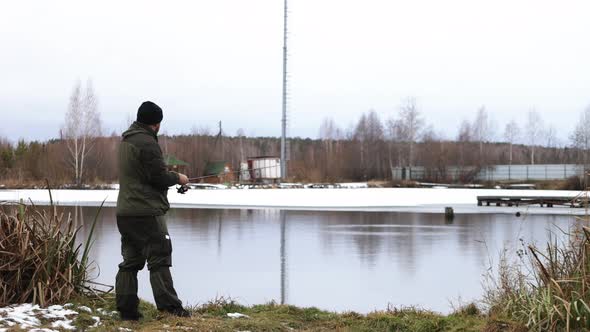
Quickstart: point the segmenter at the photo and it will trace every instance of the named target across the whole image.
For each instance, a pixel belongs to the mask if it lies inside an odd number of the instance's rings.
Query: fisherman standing
[[[146,101],[138,108],[137,119],[123,135],[119,151],[119,178],[120,188],[117,203],[117,224],[121,237],[121,250],[123,259],[116,277],[116,304],[123,320],[137,320],[142,317],[138,310],[139,299],[137,295],[138,287],[137,272],[142,270],[146,262],[150,273],[150,281],[157,309],[183,317],[190,316],[190,313],[184,310],[175,290],[170,272],[172,247],[165,219],[165,215],[169,208],[167,196],[168,188],[176,184],[184,185],[189,182],[186,175],[167,170],[157,136],[163,116],[162,109],[153,102]]]

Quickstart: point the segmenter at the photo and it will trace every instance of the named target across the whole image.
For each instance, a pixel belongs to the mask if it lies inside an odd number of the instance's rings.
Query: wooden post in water
[[[448,220],[453,220],[454,218],[454,211],[452,207],[445,207],[445,219]]]

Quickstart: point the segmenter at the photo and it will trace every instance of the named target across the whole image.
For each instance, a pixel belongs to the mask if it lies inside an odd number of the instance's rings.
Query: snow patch
[[[0,309],[0,327],[13,327],[18,324],[21,329],[29,329],[40,326],[42,324],[38,317],[46,319],[52,320],[52,327],[57,328],[69,329],[71,330],[76,328],[71,325],[72,320],[68,318],[76,315],[79,313],[72,310],[66,309],[62,306],[54,305],[44,309],[39,307],[38,305],[26,304],[22,304],[20,305],[14,305]],[[42,331],[48,329],[36,329]]]
[[[0,309],[0,325],[4,325],[3,322],[10,327],[14,326],[18,324],[24,329],[40,325],[40,321],[34,316],[36,315],[35,311],[40,309],[38,305],[23,304],[18,306],[12,306]]]
[[[70,324],[72,324],[72,320],[59,320],[54,322],[50,325],[55,328],[59,328],[69,330],[73,330],[77,329],[75,327]]]
[[[92,309],[86,306],[80,306],[79,305],[78,310],[83,311],[87,313],[92,313]]]
[[[94,326],[94,328],[99,326],[101,321],[100,317],[97,316],[93,316],[92,318],[95,322],[92,326],[93,328]]]
[[[369,188],[368,183],[338,183],[338,185],[342,188],[358,189],[359,188]]]
[[[244,314],[238,313],[227,313],[227,316],[234,319],[239,318],[250,318],[249,316]]]
[[[116,311],[108,311],[102,308],[99,308],[95,310],[99,315],[108,317],[117,316],[118,314],[118,312]]]

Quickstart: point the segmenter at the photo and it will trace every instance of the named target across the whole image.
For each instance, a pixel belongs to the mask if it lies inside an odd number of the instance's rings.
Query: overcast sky
[[[501,129],[512,118],[523,124],[527,110],[534,106],[546,121],[558,128],[558,136],[565,142],[583,109],[590,104],[590,1],[497,0],[491,1],[460,0],[290,0],[290,135],[316,137],[322,117],[333,117],[339,126],[347,128],[364,112],[373,109],[384,119],[395,115],[404,96],[415,96],[427,121],[449,137],[455,137],[461,118],[472,119],[480,106],[484,104]],[[189,132],[192,127],[215,129],[217,121],[223,121],[225,132],[232,135],[241,127],[249,135],[280,136],[282,60],[282,0],[140,1],[0,1],[0,111],[3,117],[0,127],[0,135],[13,139],[45,139],[57,136],[64,117],[72,87],[78,79],[92,78],[107,132],[121,130],[143,100],[153,100],[164,109],[163,130],[171,134]]]

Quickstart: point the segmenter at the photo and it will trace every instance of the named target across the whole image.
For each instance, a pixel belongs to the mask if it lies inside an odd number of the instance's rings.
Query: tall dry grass
[[[505,257],[501,258],[498,275],[489,286],[485,301],[489,306],[491,315],[506,316],[527,326],[530,330],[541,331],[573,331],[590,330],[590,226],[590,216],[587,208],[585,216],[576,218],[576,223],[572,229],[567,231],[560,230],[566,235],[567,241],[558,241],[558,236],[551,236],[544,248],[523,244],[523,248],[517,252],[520,258],[520,263],[511,262]],[[586,191],[586,207],[588,201]]]
[[[93,235],[98,215],[94,219],[90,227],[87,237],[83,243],[76,241],[82,226],[78,227],[70,214],[58,213],[57,209],[52,203],[49,209],[41,209],[32,205],[3,203],[0,209],[0,306],[17,303],[36,303],[43,306],[51,304],[64,303],[73,297],[78,296],[91,289],[89,285],[91,268],[89,258]]]

